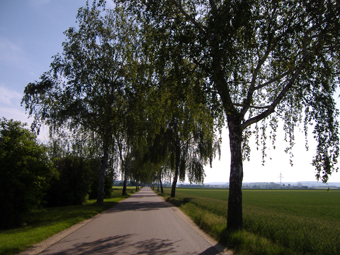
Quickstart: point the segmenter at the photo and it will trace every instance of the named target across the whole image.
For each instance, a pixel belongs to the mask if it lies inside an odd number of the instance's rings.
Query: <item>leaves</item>
[[[0,209],[0,229],[20,226],[26,219],[30,212],[38,207],[42,201],[42,197],[48,186],[50,179],[58,175],[47,155],[47,149],[36,141],[35,135],[29,131],[25,129],[25,125],[17,121],[9,120],[2,118],[0,122],[0,198],[2,205]]]
[[[317,154],[314,161],[319,178],[322,171],[325,177],[335,169],[338,146],[338,141],[335,103],[332,99],[339,82],[339,33],[337,28],[340,24],[340,15],[337,3],[333,1],[247,1],[193,1],[159,1],[155,2],[131,1],[124,1],[124,5],[129,7],[141,20],[147,20],[155,36],[153,44],[160,54],[155,60],[164,70],[173,56],[181,64],[184,60],[194,66],[192,70],[197,77],[201,77],[205,82],[201,89],[197,90],[216,117],[220,118],[221,106],[229,124],[238,126],[243,132],[243,149],[244,157],[249,159],[250,147],[248,143],[251,133],[251,125],[260,122],[264,123],[260,134],[265,157],[266,138],[271,137],[275,141],[276,124],[270,120],[271,129],[266,129],[267,124],[264,120],[270,116],[278,123],[281,118],[286,133],[287,149],[292,158],[295,126],[303,121],[307,133],[309,123],[314,123],[316,138],[319,142]],[[181,74],[177,73],[175,77],[181,79]],[[182,82],[180,86],[189,86]],[[319,103],[324,100],[328,103]]]

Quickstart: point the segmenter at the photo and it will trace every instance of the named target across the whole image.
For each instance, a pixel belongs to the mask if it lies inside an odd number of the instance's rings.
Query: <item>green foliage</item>
[[[23,127],[26,126],[18,121],[8,120],[4,118],[0,121],[0,201],[1,205],[0,210],[0,229],[9,228],[22,225],[28,218],[29,214],[41,204],[42,198],[47,188],[52,177],[58,176],[47,154],[47,149],[42,145],[38,143],[34,134]]]
[[[104,177],[109,161],[118,150],[116,146],[120,146],[121,141],[129,142],[143,140],[144,135],[140,135],[126,141],[129,134],[141,131],[138,124],[140,109],[144,112],[144,107],[139,107],[145,95],[144,90],[136,86],[139,84],[136,80],[138,76],[135,72],[139,63],[138,58],[139,51],[138,36],[138,28],[134,22],[126,16],[123,9],[118,7],[114,10],[105,10],[103,1],[93,1],[92,7],[87,0],[86,6],[79,8],[77,16],[78,28],[72,27],[65,31],[66,39],[63,43],[63,52],[54,56],[50,70],[41,75],[40,81],[27,84],[22,101],[30,115],[34,117],[32,128],[39,128],[42,123],[50,126],[52,131],[56,134],[66,128],[77,134],[93,135],[98,150],[102,149],[99,155],[101,162],[99,181],[98,203],[102,203],[104,192]],[[142,116],[142,121],[146,120]]]
[[[226,223],[225,211],[227,210],[228,191],[220,189],[177,189],[177,203],[188,215],[192,217],[199,226],[217,239],[227,244],[242,254],[294,254],[298,253],[307,254],[337,254],[340,250],[340,241],[339,237],[340,229],[340,220],[338,212],[340,209],[339,190],[328,192],[324,190],[308,190],[304,191],[298,190],[243,190],[244,231],[232,233],[225,231]],[[169,196],[170,189],[165,189]]]
[[[176,66],[186,63],[185,68],[175,68],[173,80],[185,87],[182,91],[190,88],[190,83],[181,82],[182,77],[193,75],[204,81],[203,86],[196,86],[196,93],[213,112],[219,112],[222,108],[229,124],[229,132],[242,132],[243,152],[244,158],[249,158],[250,149],[249,138],[253,133],[250,126],[258,122],[259,127],[255,131],[257,144],[262,144],[263,159],[266,155],[267,137],[274,142],[278,119],[283,120],[286,134],[287,150],[292,156],[292,148],[294,144],[294,132],[297,124],[303,121],[307,139],[308,125],[313,124],[315,137],[318,142],[317,151],[313,163],[317,171],[316,177],[326,182],[330,174],[337,169],[336,163],[339,152],[338,123],[337,119],[338,113],[333,95],[339,84],[339,60],[340,48],[338,43],[340,36],[338,31],[340,11],[338,4],[332,0],[320,1],[304,1],[297,3],[289,1],[209,1],[205,2],[196,0],[184,1],[166,1],[148,2],[132,0],[128,1],[118,1],[139,18],[152,41],[152,49],[157,52],[155,62],[163,63],[163,67]],[[220,118],[220,114],[214,116]]]
[[[151,54],[157,68],[154,75],[160,85],[184,92],[193,87],[191,77],[196,77],[196,96],[209,110],[214,118],[221,121],[221,117],[226,117],[229,134],[231,158],[230,171],[229,216],[228,229],[242,229],[242,203],[243,159],[249,159],[251,150],[249,143],[251,135],[255,134],[256,144],[262,146],[262,160],[265,161],[268,137],[274,145],[279,120],[283,121],[287,145],[286,152],[290,154],[292,163],[292,148],[295,142],[295,128],[299,123],[303,123],[307,143],[308,128],[311,123],[314,127],[314,136],[318,143],[313,163],[316,169],[316,178],[326,182],[333,171],[338,171],[337,160],[339,153],[338,111],[333,97],[340,82],[339,76],[340,34],[338,30],[340,26],[340,9],[337,2],[332,0],[291,1],[263,0],[240,1],[162,0],[157,1],[125,0],[116,1],[138,18],[143,31],[147,36],[146,45],[150,45],[146,54]],[[185,109],[189,104],[182,102],[181,92],[176,105],[179,113],[186,113]],[[183,169],[184,164],[177,152],[175,163]],[[177,123],[183,124],[183,117],[174,115],[178,119]],[[201,172],[195,160],[195,172]],[[183,171],[179,173],[180,178],[184,176]],[[253,124],[257,125],[252,129]]]
[[[68,156],[61,158],[57,158],[53,160],[55,167],[59,174],[59,179],[53,179],[45,197],[46,202],[48,207],[60,206],[77,205],[84,204],[86,201],[88,193],[89,193],[91,184],[94,182],[94,179],[98,179],[100,163],[99,160],[87,160],[83,158],[74,156]]]
[[[127,176],[130,154],[134,152],[145,153],[148,139],[154,139],[161,129],[168,135],[167,145],[168,165],[174,172],[174,189],[178,178],[183,180],[187,171],[190,181],[203,182],[204,175],[203,166],[214,154],[220,141],[213,136],[221,128],[226,116],[229,132],[231,157],[230,172],[230,193],[228,213],[230,217],[228,229],[242,229],[242,202],[243,159],[249,159],[251,149],[249,142],[251,135],[255,135],[257,145],[262,145],[263,163],[266,155],[267,137],[274,143],[279,120],[283,120],[288,152],[292,156],[296,126],[302,122],[307,140],[309,124],[314,126],[314,136],[318,143],[313,163],[316,169],[316,178],[326,182],[333,171],[337,171],[337,160],[339,153],[338,112],[333,96],[339,84],[340,24],[340,10],[336,1],[330,0],[319,1],[315,0],[295,2],[290,0],[212,1],[191,0],[187,1],[160,1],[116,0],[114,9],[103,13],[103,1],[93,1],[93,5],[80,8],[77,17],[79,28],[70,28],[65,33],[67,38],[63,45],[63,53],[55,55],[49,71],[43,74],[40,81],[28,84],[22,101],[34,119],[33,127],[44,123],[50,125],[56,130],[67,127],[75,132],[94,132],[100,140],[103,156],[99,184],[98,203],[102,202],[104,175],[109,156],[117,147]]]
[[[113,195],[113,189],[112,191],[113,182],[116,177],[115,173],[112,168],[111,170],[110,168],[105,172],[104,181],[104,198],[111,198]],[[99,167],[96,168],[96,171],[92,171],[92,185],[91,183],[89,194],[88,192],[89,199],[95,199],[97,198],[98,190],[98,181],[99,171]]]
[[[172,81],[179,86],[185,87],[180,91],[187,91],[191,86],[184,77],[194,76],[204,81],[203,86],[196,86],[196,95],[215,113],[220,111],[222,107],[228,121],[238,132],[243,131],[243,157],[248,158],[250,151],[249,138],[252,133],[250,128],[252,124],[260,122],[262,132],[256,136],[257,143],[262,143],[264,158],[266,146],[266,138],[271,138],[274,143],[278,118],[282,118],[287,136],[287,150],[290,154],[294,141],[294,129],[298,122],[304,122],[304,128],[307,133],[309,123],[313,124],[315,137],[318,142],[317,153],[313,161],[317,171],[316,177],[326,181],[333,170],[336,170],[337,157],[339,153],[338,124],[336,117],[338,113],[333,96],[339,83],[339,43],[340,35],[337,29],[340,25],[338,5],[333,1],[304,1],[298,4],[288,1],[212,1],[204,2],[196,0],[186,1],[166,1],[148,2],[132,0],[128,1],[118,1],[139,18],[152,44],[150,48],[156,53],[155,62],[162,72],[173,66],[174,70],[168,73],[173,75]],[[160,77],[160,83],[164,82]],[[214,116],[220,118],[220,114]]]

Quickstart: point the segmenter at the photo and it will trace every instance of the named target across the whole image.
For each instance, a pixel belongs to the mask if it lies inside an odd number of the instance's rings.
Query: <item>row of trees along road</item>
[[[178,73],[183,69],[179,64],[161,67],[168,73],[160,73],[159,66],[154,64],[155,55],[149,52],[151,48],[144,44],[147,35],[141,32],[135,18],[126,14],[122,6],[112,10],[104,10],[104,4],[94,2],[79,9],[77,17],[79,28],[69,28],[65,33],[66,39],[63,45],[63,53],[55,55],[51,64],[51,69],[43,74],[40,81],[28,84],[22,101],[34,119],[32,127],[38,130],[42,123],[51,126],[51,135],[65,134],[64,129],[70,130],[79,139],[83,138],[91,140],[95,148],[100,148],[101,165],[97,203],[103,203],[104,174],[109,160],[118,156],[124,177],[123,195],[126,193],[126,184],[129,177],[138,181],[150,179],[155,168],[162,169],[162,164],[174,169],[177,183],[178,173],[181,165],[181,179],[185,178],[185,170],[189,171],[192,180],[203,182],[203,166],[208,158],[212,156],[215,137],[214,132],[214,121],[202,100],[194,97],[195,90],[183,85],[185,81],[177,80]],[[174,157],[150,156],[149,149],[161,145],[154,145],[155,137],[162,135],[161,132],[166,132],[167,141],[162,141],[162,146],[167,146],[164,152]],[[200,80],[183,78],[191,87]]]
[[[316,178],[326,182],[330,174],[335,170],[339,151],[337,111],[333,96],[339,83],[339,46],[340,6],[336,1],[308,0],[299,1],[255,0],[230,1],[166,0],[153,1],[135,0],[116,0],[116,11],[110,10],[106,16],[100,15],[95,3],[90,7],[81,8],[78,15],[79,30],[68,29],[63,56],[57,55],[51,65],[51,70],[43,75],[41,81],[26,86],[24,102],[31,115],[35,117],[35,124],[46,123],[57,129],[61,127],[78,128],[84,132],[91,130],[100,137],[103,147],[102,168],[104,172],[110,148],[116,143],[123,142],[123,146],[146,156],[150,145],[159,146],[151,142],[162,132],[167,135],[166,146],[158,151],[166,153],[157,157],[174,170],[176,182],[178,174],[181,179],[185,169],[195,176],[191,179],[200,181],[202,176],[202,166],[218,147],[214,133],[220,129],[226,118],[231,155],[227,229],[242,229],[242,199],[243,159],[249,159],[250,148],[249,139],[254,133],[258,144],[262,141],[264,157],[267,136],[274,142],[279,120],[283,121],[288,143],[287,151],[291,153],[294,142],[294,129],[299,122],[303,122],[306,138],[309,126],[314,125],[313,134],[318,143],[313,164],[316,169]],[[101,192],[99,188],[98,199],[100,203]]]

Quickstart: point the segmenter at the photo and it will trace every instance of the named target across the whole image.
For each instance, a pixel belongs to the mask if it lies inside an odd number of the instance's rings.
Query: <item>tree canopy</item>
[[[54,56],[50,70],[41,76],[41,80],[27,85],[24,92],[23,102],[30,115],[34,116],[33,127],[38,127],[42,123],[49,125],[56,132],[65,127],[74,132],[93,132],[100,140],[102,151],[101,157],[102,161],[97,202],[103,203],[103,189],[104,175],[108,162],[109,153],[113,153],[115,146],[115,137],[126,128],[124,119],[136,108],[131,104],[130,90],[132,77],[127,78],[130,69],[134,66],[132,61],[137,53],[136,46],[136,27],[124,14],[124,9],[104,10],[104,6],[93,2],[92,6],[87,2],[86,6],[79,8],[77,18],[78,28],[69,28],[65,33],[66,39],[63,43],[63,52]]]
[[[173,38],[173,45],[182,45],[179,56],[175,46],[170,52],[179,58],[188,60],[192,66],[192,72],[205,80],[204,86],[198,88],[203,96],[209,94],[211,110],[222,110],[226,116],[231,153],[229,202],[228,209],[228,229],[242,228],[242,191],[243,167],[242,160],[249,157],[250,150],[249,137],[254,133],[250,127],[255,124],[256,137],[262,137],[264,150],[269,132],[276,132],[279,120],[283,120],[285,130],[287,134],[288,152],[294,144],[294,129],[299,122],[303,122],[306,135],[310,124],[314,126],[314,136],[318,143],[316,154],[313,161],[316,171],[316,178],[326,182],[332,171],[337,170],[337,158],[339,153],[338,124],[337,119],[338,113],[333,96],[339,84],[339,42],[340,8],[338,3],[332,0],[276,1],[249,0],[237,1],[222,1],[218,0],[202,1],[197,0],[183,1],[147,1],[132,0],[128,1],[118,1],[140,19],[144,28],[149,34],[158,35],[158,45],[162,45],[164,38]],[[164,56],[162,47],[156,48],[160,61]],[[276,135],[270,135],[274,142]],[[177,58],[169,58],[173,63]]]
[[[0,199],[1,203],[0,212],[0,229],[17,227],[24,223],[29,213],[40,205],[44,193],[49,186],[49,182],[53,177],[57,177],[57,173],[53,165],[48,156],[46,147],[38,143],[34,134],[25,128],[25,125],[18,121],[9,120],[2,118],[0,122]]]
[[[211,0],[207,1],[195,0],[182,1],[172,0],[147,1],[143,0],[115,0],[115,9],[102,12],[105,1],[94,2],[79,9],[77,17],[79,29],[71,28],[65,32],[67,38],[63,45],[63,53],[55,55],[50,70],[41,76],[41,80],[27,85],[23,102],[30,114],[34,116],[33,126],[39,127],[42,122],[51,126],[54,131],[66,127],[75,132],[94,132],[100,141],[102,163],[99,182],[98,202],[102,202],[103,192],[103,178],[110,154],[119,149],[122,162],[127,166],[133,154],[145,154],[162,130],[167,137],[168,148],[164,149],[170,158],[170,165],[175,171],[174,182],[179,173],[181,179],[188,168],[191,180],[201,181],[203,164],[213,155],[214,132],[226,121],[229,134],[229,143],[231,155],[228,208],[228,229],[242,229],[242,196],[243,160],[249,159],[251,148],[249,140],[255,133],[256,143],[262,143],[264,161],[267,136],[274,144],[279,121],[283,122],[289,154],[294,144],[294,130],[299,123],[303,123],[306,139],[310,125],[314,127],[313,134],[318,143],[315,156],[312,162],[316,170],[316,178],[326,182],[333,171],[337,171],[337,159],[339,154],[338,117],[334,95],[339,84],[340,22],[340,5],[334,0],[277,1],[251,0],[233,1]]]

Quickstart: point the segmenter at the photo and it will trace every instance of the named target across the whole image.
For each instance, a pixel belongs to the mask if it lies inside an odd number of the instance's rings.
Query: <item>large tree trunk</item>
[[[176,188],[178,176],[178,168],[176,168],[173,180],[171,192],[171,197],[175,197]]]
[[[241,148],[242,138],[242,131],[237,125],[233,125],[233,123],[229,123],[229,136],[230,142],[231,162],[230,169],[229,192],[228,206],[227,229],[230,230],[237,230],[242,229],[243,225],[242,210],[242,191],[243,171],[242,152]]]
[[[125,172],[124,173],[124,181],[123,186],[122,195],[127,195],[127,180],[128,172],[128,168],[125,164],[124,168]]]
[[[159,178],[159,182],[161,190],[162,195],[164,192],[163,193],[162,179],[162,172],[160,169]]]
[[[243,225],[242,212],[242,188],[243,174],[242,151],[242,130],[240,126],[243,116],[239,115],[238,110],[234,108],[229,89],[225,79],[225,74],[222,67],[223,66],[223,62],[221,58],[220,48],[220,44],[219,40],[211,40],[211,50],[213,58],[213,79],[219,94],[220,95],[224,110],[227,116],[229,134],[231,158],[229,188],[228,210],[227,223],[227,230],[235,230],[242,229]]]
[[[160,186],[159,180],[159,176],[158,175],[157,188],[157,192],[159,192]]]
[[[176,159],[175,168],[175,172],[172,185],[171,193],[171,197],[175,197],[176,188],[178,177],[179,172],[180,156],[180,147],[179,142],[177,142],[176,149]]]
[[[103,149],[104,154],[102,159],[99,173],[99,182],[97,198],[97,204],[101,205],[103,204],[104,194],[104,180],[105,172],[107,167],[108,161],[108,144],[105,140],[103,146],[104,147],[104,151]]]

